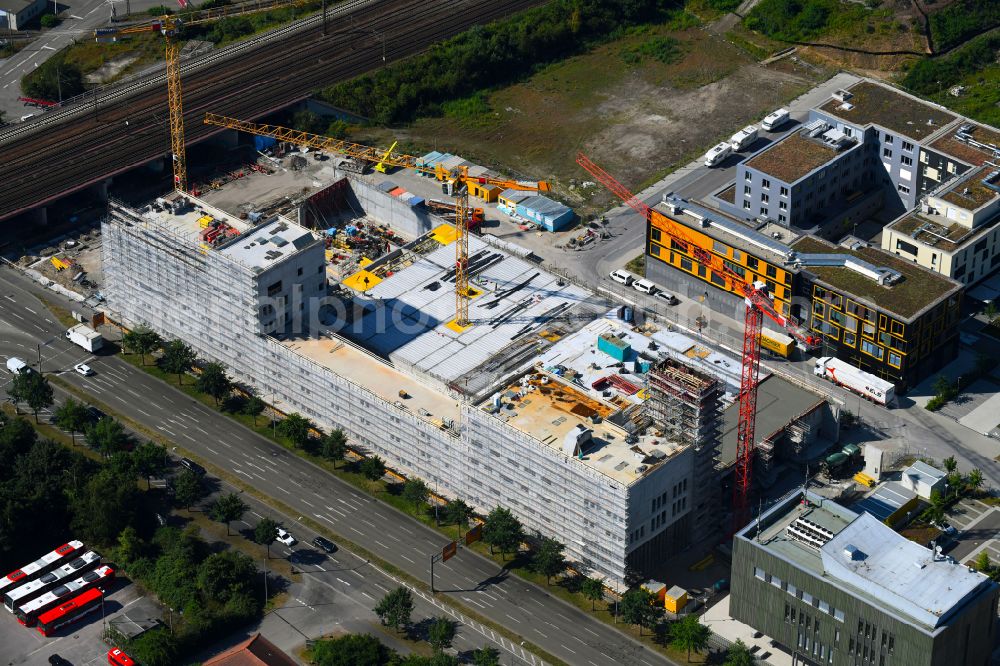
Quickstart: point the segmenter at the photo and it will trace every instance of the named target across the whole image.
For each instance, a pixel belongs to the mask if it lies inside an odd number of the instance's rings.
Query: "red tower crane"
[[[739,400],[739,414],[733,503],[734,513],[734,531],[742,526],[749,516],[748,500],[752,477],[753,452],[755,445],[755,425],[760,356],[760,336],[764,314],[808,348],[815,348],[818,340],[804,331],[794,322],[781,315],[775,309],[765,283],[761,281],[750,281],[727,266],[721,258],[700,247],[689,238],[683,227],[638,198],[612,176],[590,160],[586,155],[579,153],[576,162],[648,222],[658,216],[658,227],[672,240],[687,250],[696,262],[725,280],[726,286],[743,296],[745,303],[745,324],[742,355],[742,367]]]

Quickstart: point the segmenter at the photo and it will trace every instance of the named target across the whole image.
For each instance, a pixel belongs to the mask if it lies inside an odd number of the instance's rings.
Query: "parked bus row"
[[[0,592],[3,596],[3,605],[23,626],[36,626],[43,635],[48,636],[58,629],[93,611],[102,603],[105,589],[114,578],[114,571],[110,566],[102,565],[100,554],[86,549],[81,541],[73,540],[34,561],[12,572],[0,580]]]

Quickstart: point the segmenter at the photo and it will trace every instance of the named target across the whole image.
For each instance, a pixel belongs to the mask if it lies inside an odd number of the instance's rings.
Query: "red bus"
[[[55,587],[60,583],[78,576],[99,566],[101,562],[101,556],[93,551],[89,551],[54,570],[46,573],[35,579],[15,588],[4,595],[3,600],[5,606],[9,612],[13,612],[16,607],[24,605]]]
[[[107,566],[103,566],[72,581],[66,583],[48,592],[16,610],[15,614],[22,625],[33,626],[40,615],[57,606],[61,601],[79,594],[89,589],[111,582],[114,577],[114,570]]]
[[[67,602],[49,610],[38,617],[37,624],[38,631],[47,637],[51,636],[57,629],[73,622],[85,615],[96,610],[100,607],[103,597],[103,591],[98,588],[91,588]]]
[[[107,653],[108,660],[108,664],[112,666],[135,666],[135,661],[119,648],[113,648]]]
[[[12,572],[0,580],[0,595],[16,586],[28,582],[41,575],[55,568],[64,562],[72,555],[83,548],[83,542],[74,540],[63,545],[35,561],[19,569]]]

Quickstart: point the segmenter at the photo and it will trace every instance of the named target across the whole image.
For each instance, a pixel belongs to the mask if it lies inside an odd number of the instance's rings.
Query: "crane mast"
[[[695,244],[678,224],[653,209],[630,191],[609,173],[580,152],[576,162],[651,224],[654,215],[659,216],[658,225],[671,240],[683,246],[693,256],[694,261],[724,278],[728,285],[743,296],[745,304],[745,320],[739,400],[739,415],[733,501],[734,517],[734,531],[743,525],[748,517],[755,435],[756,410],[760,360],[760,336],[765,315],[810,349],[816,345],[816,339],[776,311],[764,282],[751,282],[731,269],[719,258]]]
[[[249,122],[208,112],[204,119],[205,124],[237,130],[260,136],[266,136],[304,147],[340,153],[352,158],[376,164],[404,168],[434,176],[441,180],[444,193],[456,199],[455,227],[456,231],[455,290],[456,301],[455,318],[451,324],[454,328],[463,329],[471,325],[469,317],[470,292],[468,270],[470,220],[468,183],[472,182],[525,191],[549,191],[549,184],[544,181],[523,181],[481,176],[469,176],[467,167],[458,167],[449,172],[439,165],[432,167],[426,166],[415,156],[393,153],[391,148],[384,152],[374,147],[269,124]]]

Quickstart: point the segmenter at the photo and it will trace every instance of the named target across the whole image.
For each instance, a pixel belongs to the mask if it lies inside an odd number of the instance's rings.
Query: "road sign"
[[[442,552],[442,561],[446,561],[452,557],[457,553],[457,542],[453,541],[443,547]]]
[[[465,544],[470,545],[475,542],[480,540],[482,537],[482,523],[477,524],[466,533],[465,538]]]

